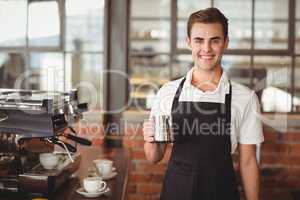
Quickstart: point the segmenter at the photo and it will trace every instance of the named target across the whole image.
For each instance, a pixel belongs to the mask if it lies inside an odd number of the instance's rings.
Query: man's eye
[[[216,39],[217,40],[212,40],[212,43],[216,44],[220,43],[220,40]]]

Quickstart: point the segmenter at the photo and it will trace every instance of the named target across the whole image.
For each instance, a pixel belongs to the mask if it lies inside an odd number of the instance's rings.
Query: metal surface
[[[28,91],[22,90],[0,89],[0,111],[1,115],[0,126],[0,134],[3,133],[18,134],[19,138],[46,137],[54,137],[74,123],[78,122],[82,117],[82,112],[87,110],[87,104],[79,104],[78,99],[77,90],[73,90],[67,93],[50,92],[42,91]]]
[[[155,130],[154,141],[157,142],[173,142],[174,140],[172,128],[172,121],[171,116],[167,115],[156,115],[158,116],[154,116],[154,124]]]
[[[3,191],[17,192],[24,191],[28,193],[35,192],[33,193],[51,194],[67,180],[71,174],[78,169],[81,159],[77,156],[71,157],[69,151],[74,152],[78,151],[76,147],[66,142],[59,139],[59,135],[66,134],[64,131],[68,128],[72,129],[72,133],[76,134],[75,129],[69,127],[74,123],[79,121],[82,117],[82,112],[87,111],[87,104],[79,104],[78,99],[77,90],[72,90],[67,93],[62,93],[46,91],[35,91],[21,90],[1,89],[0,92],[0,156],[0,197]],[[65,149],[69,157],[71,162],[53,171],[38,170],[40,165],[38,157],[39,153],[54,151],[54,144],[58,145]],[[88,144],[88,140],[73,135],[68,138],[83,143]]]

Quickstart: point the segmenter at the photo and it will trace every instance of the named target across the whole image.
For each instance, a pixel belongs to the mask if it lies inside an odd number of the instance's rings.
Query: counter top
[[[87,148],[80,148],[79,150],[82,156],[81,164],[78,173],[78,177],[67,183],[60,188],[56,193],[53,199],[58,200],[76,200],[91,199],[89,198],[85,198],[76,192],[76,191],[80,186],[82,179],[88,175],[88,168],[92,166],[92,160],[99,158],[106,158],[110,159],[114,161],[114,165],[117,169],[118,175],[113,179],[106,181],[111,191],[108,196],[102,196],[97,199],[118,200],[124,200],[126,195],[126,190],[128,178],[129,162],[129,152],[125,149],[118,148],[112,149],[103,149],[92,147]]]
[[[92,198],[86,198],[76,192],[77,189],[81,187],[83,178],[88,175],[88,169],[93,166],[92,161],[95,159],[102,158],[106,158],[110,159],[114,161],[114,165],[118,174],[115,178],[106,181],[110,190],[107,196],[103,195],[97,198],[92,199],[118,200],[122,200],[126,199],[126,192],[128,179],[128,175],[130,166],[130,158],[129,151],[125,149],[121,148],[110,148],[106,149],[98,147],[78,147],[78,151],[79,151],[82,157],[81,163],[79,168],[77,172],[76,171],[76,176],[72,177],[57,190],[52,197],[47,199],[60,200],[88,200]],[[8,195],[1,195],[0,200],[19,200],[32,199],[27,196],[12,194],[13,195],[6,194]]]

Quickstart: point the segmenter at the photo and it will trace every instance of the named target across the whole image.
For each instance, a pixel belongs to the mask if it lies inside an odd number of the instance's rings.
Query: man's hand
[[[143,134],[145,143],[144,144],[144,149],[147,160],[151,162],[152,163],[156,163],[160,161],[163,157],[165,152],[166,146],[165,144],[160,143],[156,143],[154,142],[155,124],[153,119],[152,118],[147,121],[144,122],[143,127]]]
[[[149,120],[144,122],[143,127],[143,131],[144,141],[147,142],[151,143],[154,142],[154,132],[155,130],[154,121],[152,118],[150,119]]]

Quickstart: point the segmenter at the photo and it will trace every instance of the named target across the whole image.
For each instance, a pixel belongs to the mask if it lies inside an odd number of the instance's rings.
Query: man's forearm
[[[158,162],[163,158],[165,150],[165,146],[167,145],[163,144],[155,143],[145,142],[144,145],[144,149],[147,160],[153,163],[157,163]]]
[[[259,171],[258,166],[256,160],[254,160],[246,164],[242,164],[241,162],[240,169],[240,173],[242,180],[244,190],[246,198],[246,200],[258,200],[259,198]]]

